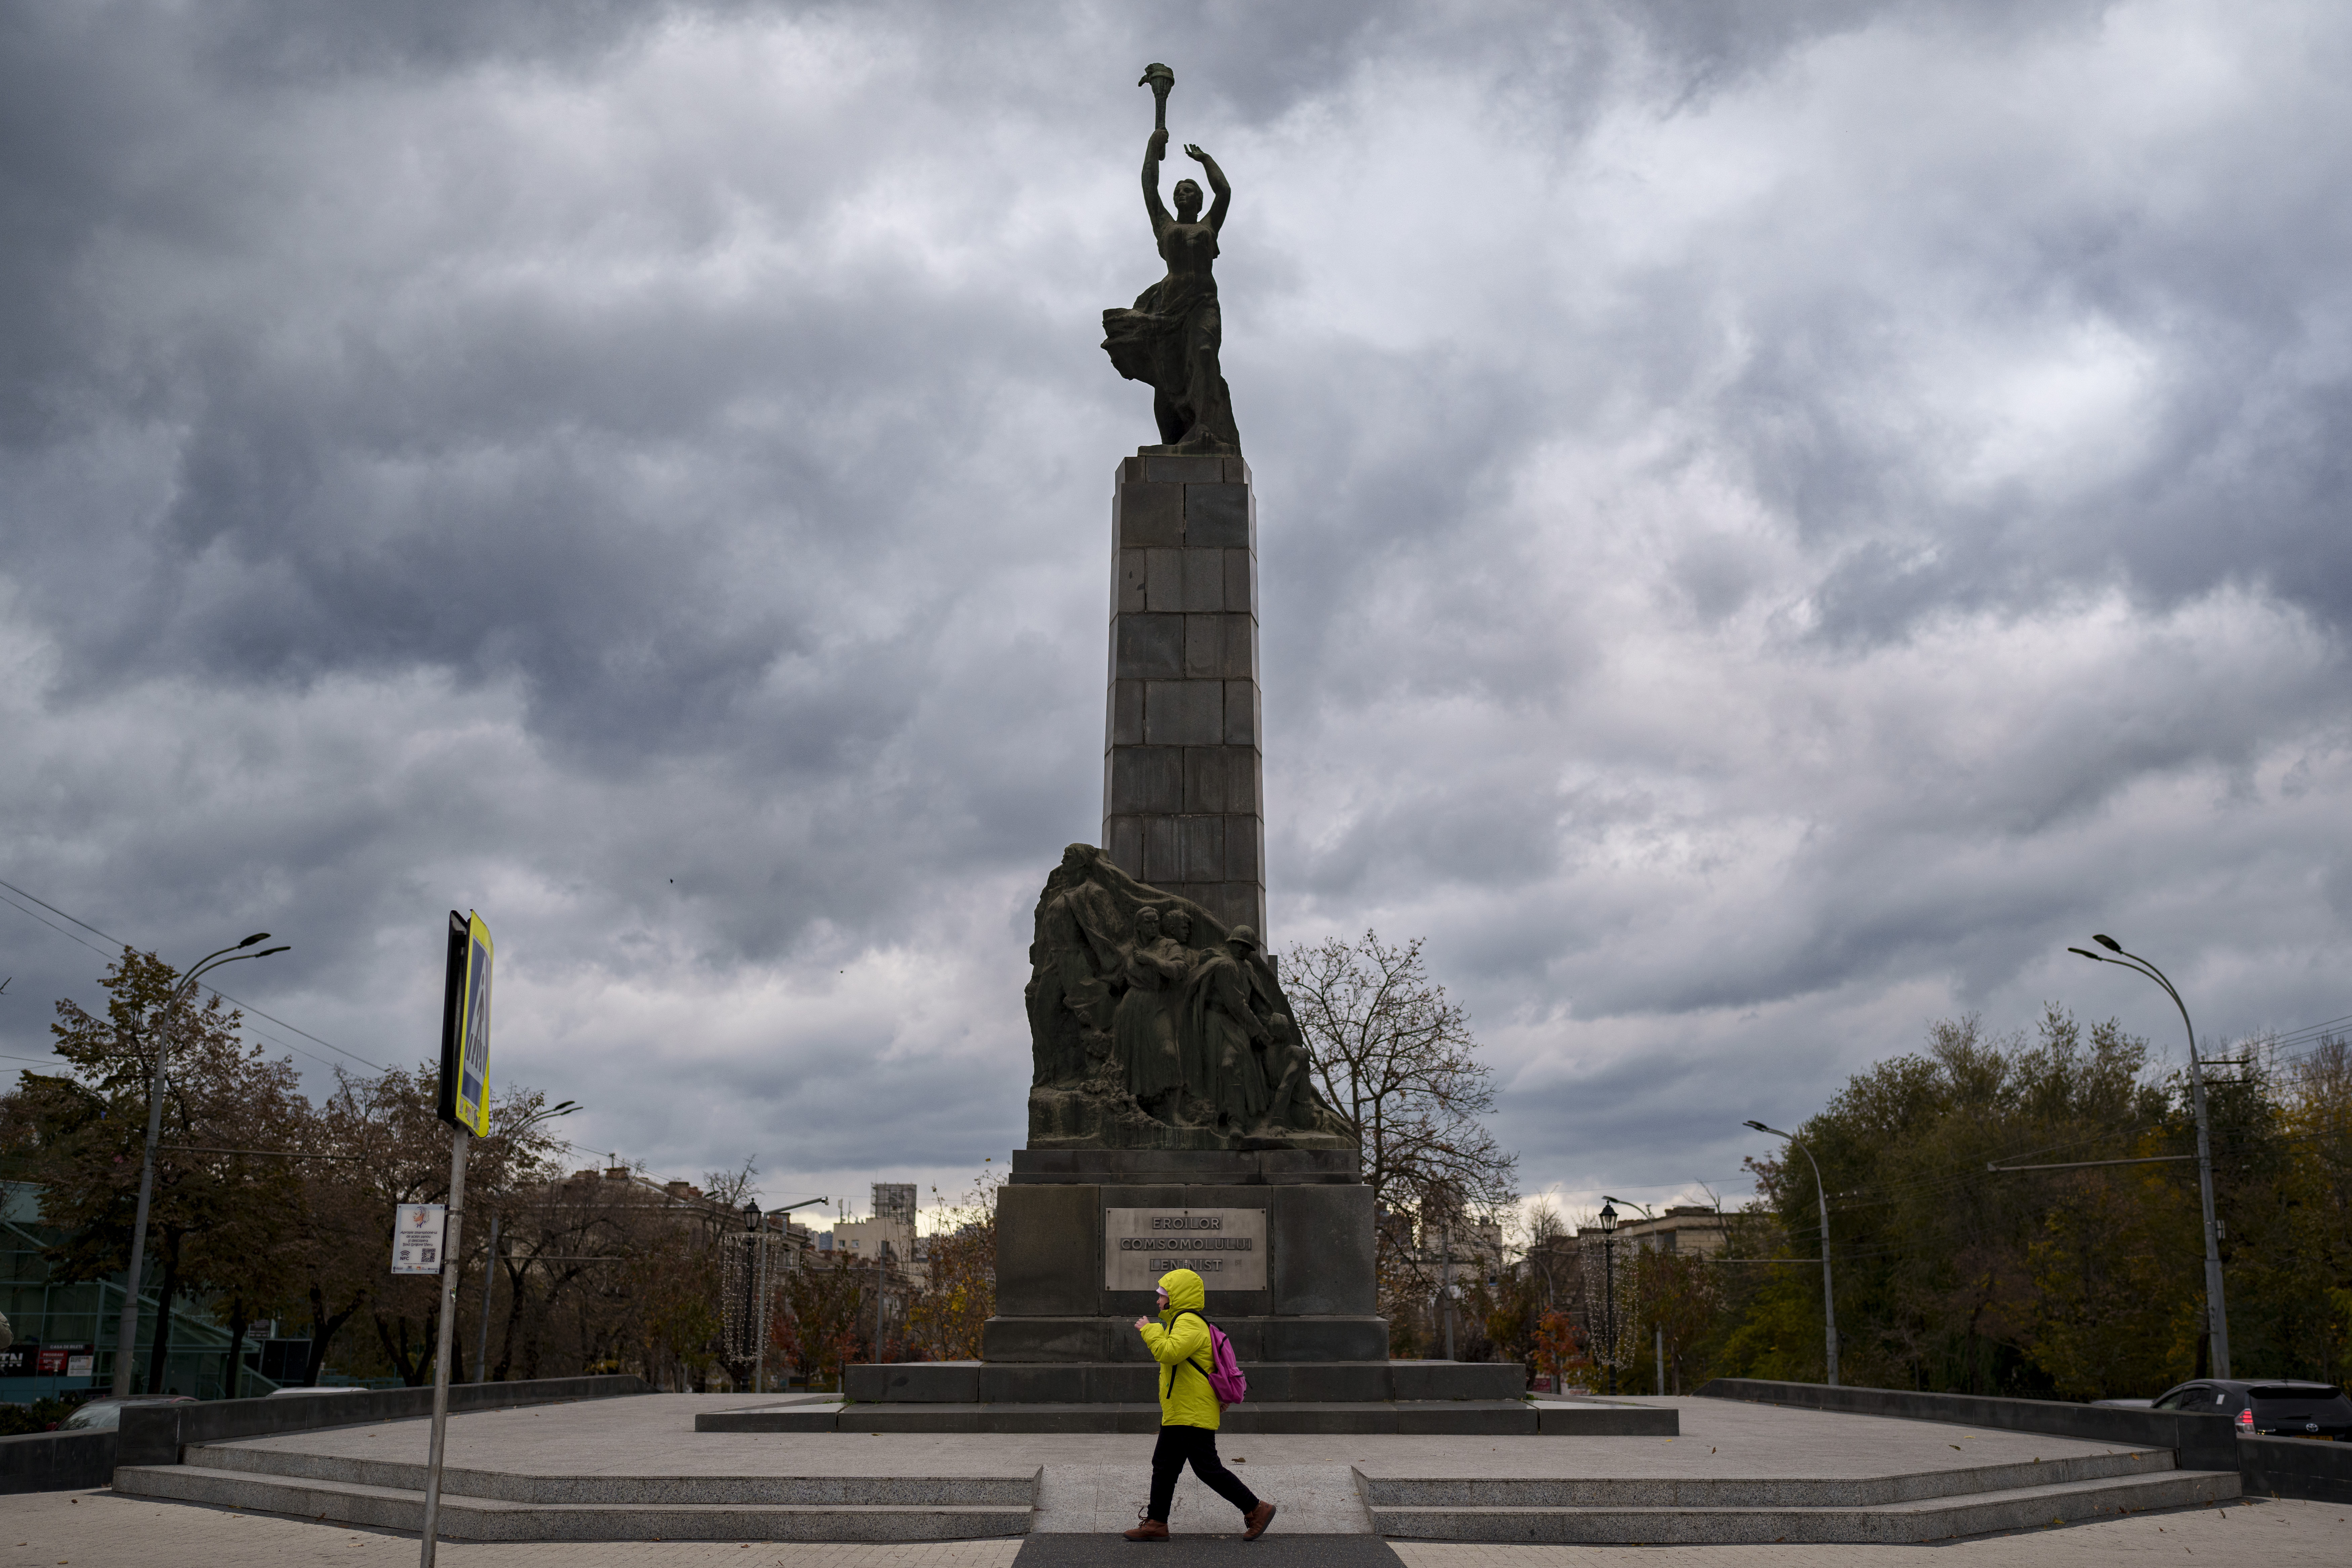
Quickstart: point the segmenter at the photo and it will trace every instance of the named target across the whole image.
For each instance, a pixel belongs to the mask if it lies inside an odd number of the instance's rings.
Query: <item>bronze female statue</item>
[[[1232,191],[1216,162],[1197,145],[1186,144],[1184,152],[1201,164],[1215,198],[1203,220],[1201,187],[1188,177],[1174,187],[1175,216],[1171,216],[1159,196],[1160,166],[1169,136],[1162,124],[1149,138],[1141,174],[1146,206],[1167,275],[1139,296],[1132,308],[1104,310],[1105,348],[1122,376],[1152,384],[1154,415],[1164,445],[1141,450],[1168,454],[1239,453],[1238,435],[1220,363],[1221,318],[1213,267]],[[1166,90],[1173,76],[1156,65],[1144,79],[1153,85],[1163,118]]]

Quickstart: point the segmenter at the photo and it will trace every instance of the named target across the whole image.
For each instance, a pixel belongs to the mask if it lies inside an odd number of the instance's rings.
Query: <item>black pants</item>
[[[1216,1431],[1205,1427],[1161,1425],[1152,1460],[1152,1479],[1148,1518],[1164,1523],[1168,1521],[1177,1479],[1188,1461],[1197,1478],[1245,1514],[1257,1506],[1259,1499],[1221,1463],[1216,1448]]]

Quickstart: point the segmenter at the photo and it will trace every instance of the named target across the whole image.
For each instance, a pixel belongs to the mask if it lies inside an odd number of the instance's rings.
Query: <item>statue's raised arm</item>
[[[1214,159],[1197,145],[1187,143],[1184,149],[1186,153],[1201,164],[1214,197],[1205,220],[1213,231],[1220,231],[1230,205],[1231,186]]]
[[[1164,205],[1160,193],[1160,172],[1169,134],[1164,128],[1154,129],[1148,140],[1141,172],[1141,180],[1147,213],[1150,220],[1156,242],[1174,222]]]

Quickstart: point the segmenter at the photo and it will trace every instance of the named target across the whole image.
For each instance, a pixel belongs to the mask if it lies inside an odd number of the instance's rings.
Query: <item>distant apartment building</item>
[[[917,1236],[917,1188],[914,1184],[877,1183],[872,1184],[872,1215],[863,1220],[837,1220],[830,1230],[814,1233],[814,1249],[820,1254],[833,1254],[863,1262],[879,1258],[887,1259],[896,1272],[910,1272],[923,1252]]]
[[[1620,1247],[1636,1250],[1716,1257],[1724,1251],[1727,1237],[1725,1219],[1716,1208],[1699,1205],[1671,1205],[1653,1219],[1632,1214],[1622,1219],[1613,1233]],[[1597,1226],[1586,1226],[1578,1230],[1577,1240],[1596,1242],[1605,1234]]]

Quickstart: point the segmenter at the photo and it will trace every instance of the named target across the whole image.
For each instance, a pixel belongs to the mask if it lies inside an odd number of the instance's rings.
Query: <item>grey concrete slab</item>
[[[1114,657],[1113,672],[1116,678],[1151,679],[1181,679],[1184,674],[1184,617],[1174,615],[1141,614],[1119,616],[1113,630]]]
[[[1181,548],[1153,548],[1145,552],[1146,566],[1145,609],[1153,613],[1181,613],[1188,607],[1185,604],[1183,560],[1187,552]]]
[[[2352,1512],[2341,1505],[2248,1499],[2234,1504],[2151,1512],[1921,1545],[1753,1544],[1652,1546],[1638,1550],[1641,1568],[2136,1568],[2155,1560],[2258,1562],[2270,1568],[2336,1568]],[[237,1568],[310,1568],[330,1561],[360,1568],[409,1568],[417,1559],[413,1533],[88,1491],[17,1495],[5,1505],[17,1562],[92,1568],[187,1563],[236,1564]],[[1146,1552],[1162,1561],[1212,1553],[1230,1564],[1239,1549],[1230,1536],[1180,1533],[1167,1545],[1134,1550],[1115,1540],[1064,1535],[924,1542],[452,1542],[441,1550],[446,1568],[1009,1568],[1020,1551],[1066,1546],[1075,1554],[1066,1563],[1131,1561]],[[1399,1541],[1391,1550],[1405,1568],[1625,1568],[1630,1551],[1619,1546]],[[1089,1452],[1072,1453],[1063,1463],[1145,1465],[1150,1437],[1078,1438]],[[1324,1547],[1340,1537],[1286,1532],[1288,1504],[1270,1532],[1249,1548],[1251,1564],[1266,1568],[1279,1552]],[[1246,1453],[1254,1468],[1268,1444],[1319,1440],[1260,1438],[1222,1444],[1227,1463]],[[926,1439],[858,1436],[825,1442],[894,1445]],[[1066,1439],[997,1438],[987,1441],[1063,1444]],[[1371,1547],[1375,1536],[1344,1538]]]
[[[1219,612],[1246,609],[1246,605],[1229,605],[1225,600],[1225,550],[1187,547],[1182,552],[1182,610],[1189,612]]]
[[[1251,543],[1248,486],[1221,483],[1189,483],[1185,489],[1184,509],[1187,542],[1196,546],[1248,547]]]
[[[1118,573],[1114,595],[1114,614],[1140,613],[1149,609],[1147,593],[1148,552],[1142,549],[1122,548],[1115,552]]]
[[[1187,748],[1184,758],[1184,811],[1194,814],[1223,814],[1234,809],[1226,801],[1234,772],[1233,749],[1213,744]],[[1223,873],[1215,873],[1200,879],[1221,880]]]
[[[1223,740],[1224,687],[1218,679],[1181,679],[1144,682],[1144,729],[1146,744],[1152,746],[1192,746],[1216,745]],[[1186,617],[1188,621],[1215,617]]]
[[[1114,748],[1109,756],[1111,816],[1158,816],[1180,811],[1184,795],[1181,750],[1171,747],[1139,746]]]
[[[1215,881],[1224,870],[1224,818],[1221,816],[1180,816],[1178,826],[1181,875],[1186,881]],[[1202,683],[1222,702],[1222,688],[1213,683]]]
[[[1180,484],[1122,483],[1116,493],[1115,512],[1118,540],[1120,547],[1181,546],[1184,539],[1183,489]]]
[[[1113,746],[1136,746],[1144,743],[1145,682],[1139,680],[1114,680],[1109,687],[1108,743]]]
[[[1223,610],[1235,613],[1255,613],[1257,607],[1255,563],[1254,552],[1243,549],[1228,549],[1223,553]]]
[[[1906,1544],[1950,1540],[1990,1531],[2079,1522],[2143,1511],[2235,1501],[2237,1477],[2226,1473],[2192,1471],[1935,1498],[1879,1507],[1721,1509],[1600,1507],[1575,1509],[1400,1509],[1370,1504],[1374,1525],[1387,1536],[1520,1542],[1537,1541],[1644,1545],[1783,1542]]]
[[[1309,1150],[1203,1151],[1134,1150],[1018,1150],[1012,1152],[1011,1184],[1076,1183],[1120,1186],[1159,1184],[1203,1184],[1229,1187],[1300,1184],[1349,1184],[1361,1182],[1360,1161],[1350,1152]]]
[[[1148,816],[1144,825],[1144,857],[1141,879],[1164,889],[1180,878],[1181,866],[1175,816],[1167,815]],[[1178,788],[1181,792],[1181,753],[1171,752],[1170,755],[1178,757],[1179,782]]]
[[[1261,743],[1259,715],[1259,688],[1255,680],[1243,679],[1226,681],[1222,740],[1228,745],[1255,747]]]
[[[1095,1312],[1102,1275],[1102,1188],[1084,1185],[1010,1185],[999,1194],[997,1215],[997,1301],[1001,1315],[1082,1315]]]
[[[1114,863],[1132,875],[1139,876],[1143,859],[1144,819],[1134,816],[1117,816],[1106,819],[1102,847]]]
[[[1262,1498],[1278,1504],[1275,1528],[1286,1535],[1371,1535],[1372,1527],[1350,1468],[1341,1464],[1299,1465],[1255,1464],[1222,1454],[1230,1470]],[[1041,1470],[1032,1533],[1115,1535],[1134,1524],[1149,1498],[1149,1465],[1049,1465]],[[1234,1533],[1235,1510],[1188,1470],[1180,1478],[1169,1520],[1172,1534]]]
[[[1367,1185],[1350,1187],[1288,1187],[1276,1191],[1269,1199],[1270,1287],[1277,1313],[1316,1317],[1369,1317],[1378,1310],[1372,1253],[1372,1190]],[[1309,1359],[1294,1352],[1276,1359]]]
[[[1263,820],[1253,815],[1237,815],[1227,816],[1224,842],[1225,857],[1223,871],[1225,878],[1233,881],[1252,884],[1263,881]]]
[[[846,1506],[840,1505],[518,1503],[452,1492],[445,1486],[438,1518],[438,1533],[452,1540],[495,1541],[860,1540],[870,1541],[949,1540],[1025,1534],[1034,1510],[1025,1505]],[[422,1527],[425,1500],[421,1490],[263,1476],[187,1466],[128,1468],[116,1474],[117,1492],[410,1531]]]
[[[1228,671],[1225,646],[1226,617],[1220,614],[1195,614],[1183,616],[1182,673],[1187,679],[1217,680],[1239,672]]]
[[[851,1399],[911,1401],[942,1403],[969,1403],[982,1399],[982,1363],[977,1361],[872,1364],[847,1367],[845,1372],[845,1393]]]
[[[1515,1363],[1465,1363],[1424,1360],[1392,1362],[1391,1373],[1398,1399],[1517,1399],[1525,1393],[1525,1370]]]
[[[1142,458],[1144,474],[1149,481],[1160,484],[1190,484],[1205,481],[1221,481],[1223,477],[1223,458],[1219,455],[1147,455]]]

